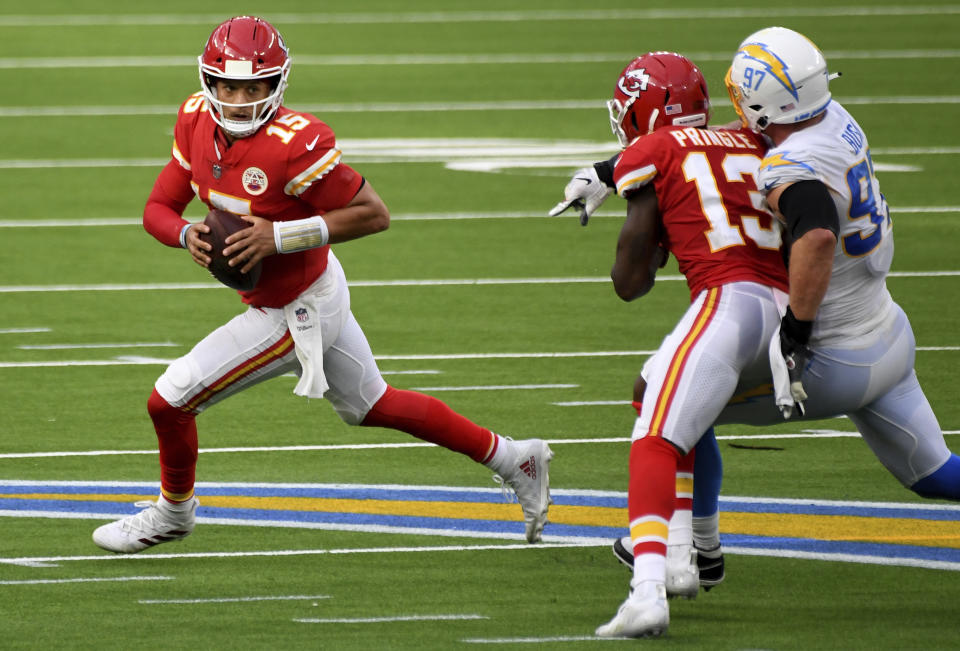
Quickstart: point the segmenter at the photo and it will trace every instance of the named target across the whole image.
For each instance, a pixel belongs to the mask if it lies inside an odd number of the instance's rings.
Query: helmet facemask
[[[285,71],[272,75],[260,75],[253,77],[230,77],[205,71],[202,62],[200,76],[203,92],[213,119],[226,132],[236,138],[248,137],[273,118],[278,108],[282,105],[289,66],[289,59],[284,66]],[[220,80],[227,81],[242,82],[260,78],[271,85],[271,93],[265,98],[254,102],[238,103],[228,103],[220,100],[217,95],[216,81]],[[239,121],[226,118],[224,111],[224,107],[232,109],[252,107],[252,117],[248,120]]]

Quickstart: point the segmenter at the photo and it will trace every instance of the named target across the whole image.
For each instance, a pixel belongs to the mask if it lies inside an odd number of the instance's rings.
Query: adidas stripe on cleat
[[[509,486],[514,492],[521,506],[525,522],[525,535],[528,543],[540,542],[543,528],[546,524],[549,506],[552,502],[549,491],[549,464],[554,454],[545,442],[536,438],[524,441],[505,441],[510,447],[512,454],[502,466],[501,472],[493,477],[503,487]]]
[[[184,538],[193,531],[195,524],[195,512],[199,503],[195,496],[191,501],[189,509],[183,512],[177,512],[163,506],[157,502],[148,501],[136,502],[136,506],[145,508],[138,513],[99,527],[93,533],[92,537],[95,544],[108,551],[128,554],[135,553],[156,545]]]

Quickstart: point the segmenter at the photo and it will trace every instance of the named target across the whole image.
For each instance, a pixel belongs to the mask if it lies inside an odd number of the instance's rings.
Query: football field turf
[[[691,602],[672,602],[670,634],[655,643],[592,638],[626,596],[629,576],[608,550],[626,526],[627,451],[634,415],[629,403],[634,377],[689,303],[687,288],[672,261],[649,295],[629,305],[617,299],[608,277],[625,203],[613,196],[584,229],[574,216],[547,218],[572,170],[617,151],[604,107],[620,69],[638,53],[675,50],[699,63],[709,83],[716,124],[735,118],[721,79],[741,38],[774,23],[804,32],[823,49],[831,68],[844,74],[831,88],[864,127],[895,225],[897,250],[888,287],[911,318],[917,341],[916,371],[952,449],[960,450],[956,368],[960,359],[960,204],[956,192],[960,139],[960,4],[897,1],[795,4],[541,0],[469,2],[363,0],[338,6],[278,0],[263,8],[211,0],[138,3],[50,0],[0,7],[0,270],[0,648],[203,648],[282,649],[616,648],[645,643],[684,649],[954,649],[960,644],[960,506],[917,498],[882,468],[847,419],[717,428],[725,469],[720,525],[727,552],[727,581]],[[199,521],[193,536],[131,557],[113,556],[92,544],[91,530],[157,495],[160,469],[145,399],[165,365],[244,307],[182,251],[161,246],[139,225],[143,204],[170,151],[176,107],[199,87],[195,60],[214,25],[243,10],[260,12],[282,32],[294,58],[286,106],[315,114],[334,128],[345,159],[371,182],[392,212],[387,232],[333,247],[351,283],[352,306],[389,383],[438,396],[467,417],[506,436],[546,438],[556,454],[550,469],[555,504],[541,545],[525,545],[520,507],[506,502],[484,467],[391,430],[346,427],[325,402],[293,397],[294,377],[281,377],[228,399],[200,417]],[[206,210],[195,200],[186,216],[198,221]]]

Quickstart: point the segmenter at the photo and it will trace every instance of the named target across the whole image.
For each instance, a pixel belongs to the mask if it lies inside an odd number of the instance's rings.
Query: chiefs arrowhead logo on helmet
[[[634,59],[621,72],[614,90],[614,97],[607,102],[612,130],[623,148],[638,137],[649,133],[662,126],[676,125],[691,126],[706,126],[709,116],[709,98],[706,83],[700,70],[689,60],[678,54],[670,52],[653,52]]]
[[[618,80],[618,86],[624,94],[634,97],[638,97],[641,91],[646,91],[650,78],[642,67],[638,69],[628,71]]]

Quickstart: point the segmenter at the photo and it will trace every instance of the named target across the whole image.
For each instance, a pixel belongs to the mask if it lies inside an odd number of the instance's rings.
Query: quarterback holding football
[[[248,309],[204,337],[189,353],[171,363],[157,381],[146,405],[158,437],[162,494],[140,512],[96,529],[93,542],[110,552],[131,553],[191,534],[198,504],[194,489],[198,444],[196,417],[209,407],[260,382],[294,371],[299,378],[294,394],[328,400],[341,419],[348,424],[392,428],[465,455],[495,471],[499,480],[514,490],[522,509],[528,542],[539,542],[550,502],[548,472],[552,452],[543,440],[512,441],[476,424],[433,397],[392,387],[384,381],[361,327],[352,313],[345,274],[329,245],[381,232],[389,226],[389,211],[370,182],[344,162],[332,129],[316,117],[282,106],[292,62],[281,33],[264,19],[239,15],[215,27],[199,59],[200,90],[184,100],[177,115],[171,158],[156,180],[144,211],[144,228],[165,246],[187,249],[196,263],[209,267],[213,250],[210,226],[183,219],[185,207],[196,197],[210,209],[239,215],[247,224],[224,239],[221,254],[243,275],[260,268],[254,281],[235,284]]]

